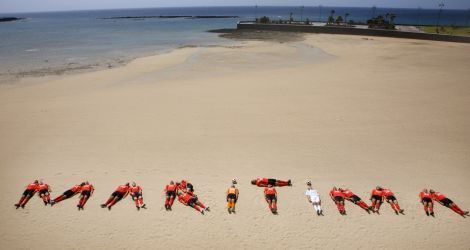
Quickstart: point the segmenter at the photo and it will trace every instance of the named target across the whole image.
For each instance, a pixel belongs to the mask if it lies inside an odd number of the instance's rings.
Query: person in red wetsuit
[[[171,211],[174,200],[176,198],[176,194],[177,186],[173,181],[170,181],[170,184],[166,185],[165,189],[164,189],[166,196],[165,204],[165,208],[167,211]]]
[[[404,214],[404,210],[400,208],[400,207],[396,198],[394,194],[390,189],[384,188],[382,190],[382,194],[383,198],[386,202],[390,204],[390,205],[397,215],[400,213],[400,214]]]
[[[420,199],[422,204],[423,204],[426,215],[428,216],[430,215],[434,217],[433,204],[434,206],[431,193],[426,189],[423,189],[419,194]]]
[[[53,200],[51,202],[51,206],[55,205],[55,204],[60,202],[64,200],[72,197],[81,192],[81,188],[85,185],[85,182],[81,182],[83,183],[75,185],[73,187],[68,190],[67,190],[61,195],[57,197]]]
[[[210,207],[207,207],[199,201],[198,197],[192,192],[189,190],[185,191],[187,192],[179,191],[178,192],[178,200],[183,204],[187,206],[189,206],[193,208],[197,211],[204,215],[204,211],[210,211],[209,208]]]
[[[39,197],[43,200],[45,206],[46,206],[51,203],[50,194],[51,190],[49,185],[41,180],[42,181],[39,181],[38,189],[37,187]]]
[[[35,181],[27,185],[18,203],[15,204],[16,208],[18,209],[19,207],[24,208],[25,206],[31,198],[32,197],[34,196],[38,189],[39,183],[38,179],[37,181],[36,179]]]
[[[81,191],[79,199],[79,203],[77,204],[78,210],[84,210],[84,207],[89,198],[91,197],[94,191],[94,187],[87,181],[84,183],[86,184],[81,187]]]
[[[270,209],[273,214],[277,214],[277,192],[274,186],[275,185],[269,184],[268,185],[264,190],[265,199],[268,204],[269,209]]]
[[[259,187],[268,187],[268,185],[272,185],[273,187],[278,186],[276,187],[288,186],[292,186],[291,181],[292,180],[284,181],[271,178],[256,178],[258,179],[254,179],[251,181],[252,185],[255,185]]]
[[[101,204],[102,209],[108,207],[108,210],[111,210],[112,206],[116,204],[117,202],[121,200],[128,195],[130,187],[130,184],[128,183],[124,184],[126,185],[121,185],[116,188],[116,189],[111,195],[106,202],[107,203]]]
[[[371,194],[370,199],[372,203],[370,207],[370,210],[375,213],[379,214],[379,210],[381,205],[383,201],[382,192],[382,188],[379,186],[376,187],[376,188],[371,191]]]
[[[135,203],[137,210],[141,210],[139,209],[142,208],[146,209],[146,204],[143,203],[143,199],[142,188],[139,186],[134,182],[133,181],[131,188],[130,186],[129,192],[131,196]]]
[[[464,211],[459,208],[453,201],[448,198],[443,194],[439,192],[437,192],[432,189],[430,189],[430,194],[431,192],[432,199],[436,201],[442,205],[451,209],[458,214],[465,218],[465,216],[467,216],[469,215],[469,211]]]
[[[183,180],[180,181],[182,182],[178,182],[176,183],[177,189],[182,191],[185,192],[188,190],[192,192],[194,192],[194,186],[190,183],[183,179]]]
[[[335,187],[333,187],[333,188],[330,192],[330,196],[336,205],[340,214],[342,215],[346,215],[344,199],[345,199],[345,195],[339,190]]]
[[[345,199],[357,205],[362,208],[368,213],[370,214],[370,210],[366,203],[358,196],[348,189],[339,188],[338,190],[344,194]]]

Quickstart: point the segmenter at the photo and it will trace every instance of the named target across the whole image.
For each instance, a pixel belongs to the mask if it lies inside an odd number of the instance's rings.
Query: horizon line
[[[260,7],[294,7],[298,8],[303,7],[313,7],[317,8],[321,6],[323,8],[366,8],[387,9],[404,9],[415,10],[419,9],[424,10],[439,10],[439,8],[425,8],[418,6],[414,8],[406,7],[385,7],[374,5],[369,7],[347,6],[339,6],[317,5],[238,5],[228,6],[208,5],[206,6],[176,6],[154,7],[137,7],[109,8],[85,9],[54,10],[36,11],[12,12],[6,12],[0,13],[0,15],[9,14],[27,14],[44,13],[67,12],[92,11],[117,10],[126,10],[149,9],[158,9],[181,8],[222,8],[245,7],[249,7],[254,8],[255,6]],[[453,9],[450,8],[442,10],[449,10],[470,11],[470,8],[462,9]]]

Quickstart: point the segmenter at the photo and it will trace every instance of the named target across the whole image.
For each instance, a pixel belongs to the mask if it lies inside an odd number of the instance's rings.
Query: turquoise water
[[[337,15],[343,15],[350,12],[349,18],[357,21],[365,21],[373,14],[396,13],[396,23],[421,24],[434,24],[437,19],[437,10],[361,8],[304,7],[302,11],[300,7],[260,7],[250,7],[175,8],[84,11],[37,13],[21,13],[4,15],[0,16],[17,16],[27,18],[20,21],[4,23],[0,23],[0,74],[26,74],[59,73],[66,70],[117,65],[136,57],[164,52],[181,46],[194,45],[219,45],[233,42],[219,37],[215,34],[206,32],[211,29],[226,28],[235,28],[238,20],[251,20],[256,16],[267,15],[274,19],[288,19],[291,12],[295,19],[308,18],[315,21],[326,19],[331,9],[335,9]],[[240,18],[216,19],[185,19],[181,18],[169,19],[150,18],[146,19],[100,19],[104,17],[129,16],[147,16],[149,15],[225,15],[240,16]],[[442,24],[466,25],[469,20],[469,11],[444,10],[441,21]]]

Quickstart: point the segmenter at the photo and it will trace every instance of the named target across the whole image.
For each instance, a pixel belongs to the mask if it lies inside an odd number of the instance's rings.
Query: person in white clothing
[[[321,206],[321,201],[320,196],[317,190],[313,189],[312,186],[311,181],[307,181],[307,189],[305,193],[305,194],[307,197],[308,202],[312,204],[318,216],[323,216],[323,212]]]

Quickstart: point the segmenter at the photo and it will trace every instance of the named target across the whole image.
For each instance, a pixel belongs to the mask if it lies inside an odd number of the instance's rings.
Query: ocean
[[[435,25],[439,10],[415,9],[355,8],[337,7],[282,7],[252,6],[246,7],[151,8],[147,9],[129,9],[30,13],[0,14],[0,17],[12,16],[25,18],[24,20],[0,23],[0,75],[33,75],[58,74],[75,70],[85,70],[119,65],[137,57],[161,53],[183,46],[226,45],[234,42],[223,38],[219,38],[217,34],[206,32],[207,30],[225,28],[234,28],[239,20],[252,20],[257,16],[268,16],[272,19],[288,19],[291,13],[295,20],[307,19],[314,21],[324,21],[334,8],[336,16],[350,13],[348,20],[364,22],[373,15],[392,13],[396,14],[395,22],[401,24]],[[440,23],[447,25],[468,25],[470,14],[469,10],[449,10],[443,9]],[[199,16],[209,15],[228,16],[238,16],[239,18],[202,19],[168,18],[126,19],[101,19],[122,16],[158,16],[161,15],[176,15]]]

